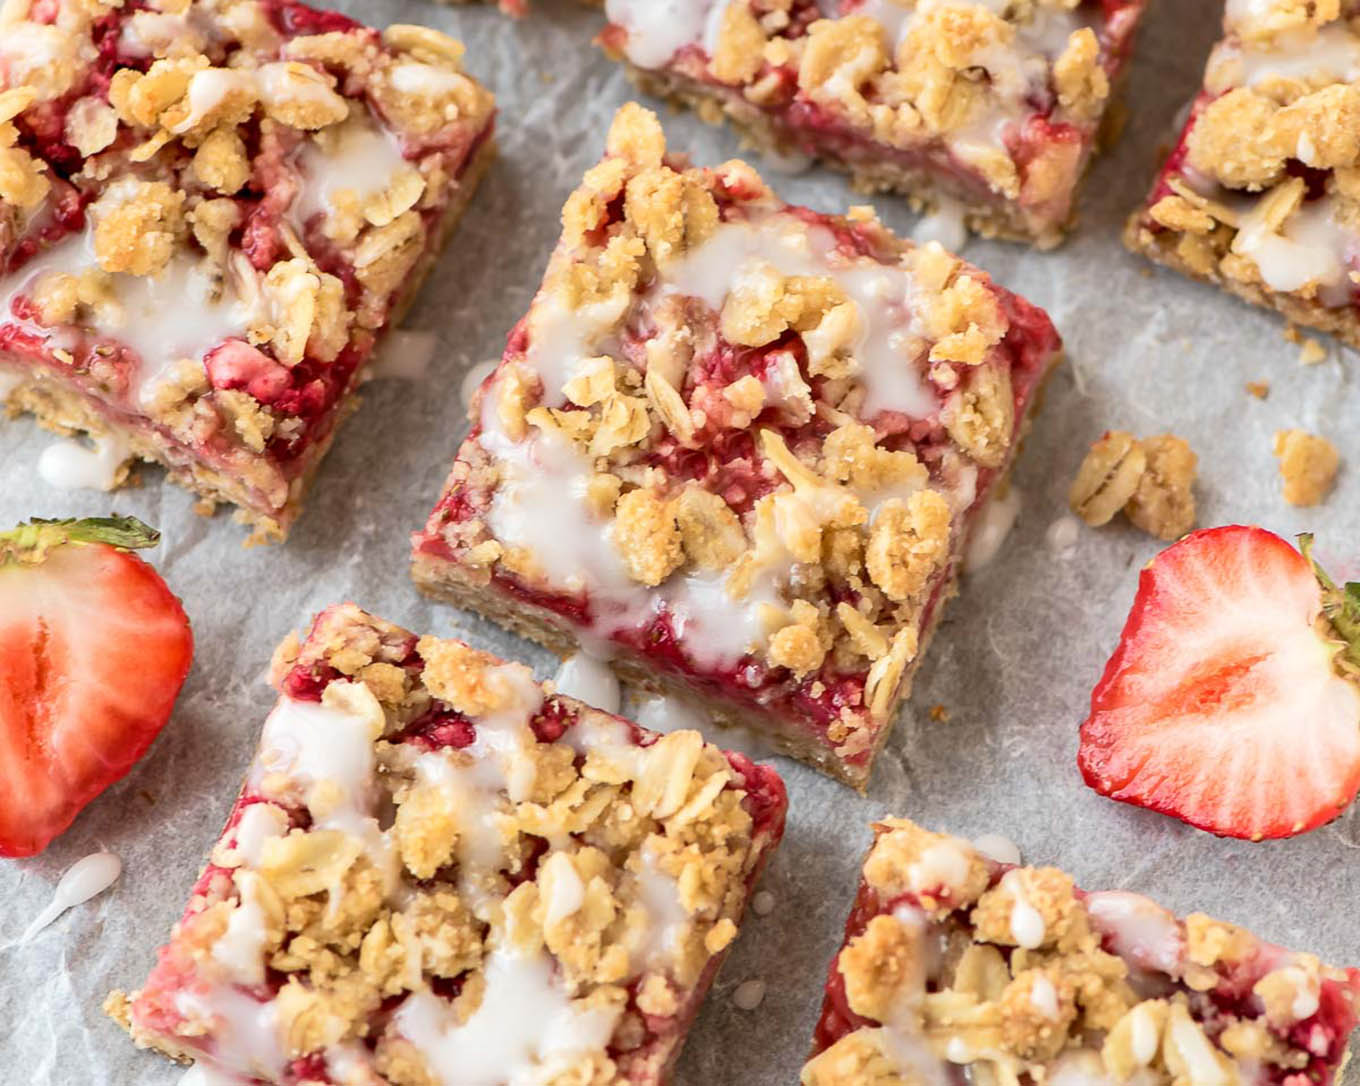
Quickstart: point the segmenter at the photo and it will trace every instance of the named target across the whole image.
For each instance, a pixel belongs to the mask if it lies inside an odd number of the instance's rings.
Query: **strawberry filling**
[[[1329,1081],[1346,1054],[1348,1038],[1359,1022],[1356,1009],[1360,995],[1360,971],[1350,970],[1344,982],[1324,978],[1319,991],[1316,1012],[1282,1029],[1266,1020],[1263,1003],[1251,990],[1258,981],[1290,956],[1280,948],[1263,942],[1244,960],[1217,964],[1218,983],[1207,992],[1186,987],[1179,981],[1179,968],[1185,961],[1185,942],[1178,939],[1180,960],[1170,963],[1173,975],[1149,973],[1150,962],[1139,954],[1139,946],[1106,932],[1102,949],[1127,960],[1131,973],[1148,977],[1159,992],[1175,991],[1186,997],[1192,1017],[1212,1041],[1235,1022],[1259,1020],[1282,1045],[1306,1061],[1304,1066],[1292,1069],[1272,1063],[1259,1064],[1257,1081],[1274,1086],[1300,1086]],[[825,1051],[849,1033],[881,1024],[853,1012],[836,957],[829,967],[822,1010],[814,1031],[813,1054]],[[863,879],[846,923],[842,947],[861,935],[875,917],[892,913],[903,906],[922,909],[921,895],[932,897],[947,908],[950,894],[945,887],[934,887],[884,900]],[[1014,865],[991,863],[989,887],[995,887]],[[972,1081],[961,1066],[945,1065],[953,1082]],[[940,922],[944,927],[967,926],[957,913]],[[925,990],[936,990],[938,983],[928,977]],[[1077,889],[1077,898],[1083,902],[1089,895]]]
[[[948,137],[929,139],[914,147],[896,147],[881,142],[837,105],[801,92],[797,68],[792,63],[776,66],[765,61],[743,86],[721,82],[710,72],[710,55],[698,44],[686,44],[661,67],[669,76],[699,88],[704,94],[731,99],[740,113],[757,107],[775,128],[781,146],[812,156],[829,156],[850,164],[871,167],[885,163],[931,175],[947,193],[970,204],[1004,210],[1009,203],[979,170],[951,148]],[[1067,216],[1075,187],[1095,136],[1095,125],[1076,126],[1051,120],[1058,98],[1053,86],[1034,87],[1020,105],[1027,113],[1004,127],[1001,143],[1021,174],[1019,206],[1047,219],[1061,221]],[[1088,18],[1098,37],[1101,67],[1112,83],[1125,66],[1145,0],[1101,0],[1080,5],[1093,10]],[[811,24],[825,17],[825,4],[799,0],[788,9],[788,24],[779,32],[779,40],[802,38]],[[596,41],[610,54],[624,55],[629,37],[628,28],[611,22]],[[856,14],[866,5],[860,0],[841,0],[837,16]],[[1052,176],[1058,172],[1071,180],[1056,202],[1052,194]],[[755,83],[761,90],[755,102],[743,91]]]
[[[132,1011],[137,1027],[177,1038],[178,1042],[229,1068],[240,1055],[227,1049],[216,1029],[202,1034],[188,1024],[219,998],[224,985],[237,997],[265,1004],[276,998],[291,976],[267,967],[263,984],[256,986],[204,980],[203,960],[195,930],[215,903],[237,899],[231,870],[209,862],[195,884],[176,938],[159,952],[157,962]],[[752,818],[752,835],[777,841],[783,832],[787,800],[782,782],[771,767],[756,765],[743,755],[726,754],[736,778],[732,786],[743,791],[742,803]],[[671,1015],[648,1015],[637,1006],[638,984],[629,986],[629,1008],[645,1024],[644,1036],[624,1049],[609,1048],[627,1080],[629,1067],[647,1068],[647,1053],[668,1047],[691,1019],[720,959],[715,955],[693,995]],[[475,724],[436,699],[427,712],[384,741],[425,751],[447,747],[466,748],[476,740]],[[283,695],[316,702],[330,682],[345,679],[309,641],[298,660],[277,682]],[[549,696],[529,723],[538,741],[548,743],[560,740],[580,719],[579,706],[562,697]],[[290,1060],[275,1081],[291,1086],[314,1082],[329,1083],[327,1053],[318,1051]],[[511,889],[535,877],[550,842],[530,837],[513,864],[501,871]],[[366,1034],[353,1042],[374,1053],[388,1022],[409,996],[388,998],[374,1015]],[[238,796],[221,835],[221,843],[233,848],[247,810],[264,799],[246,786]],[[428,988],[443,1000],[455,999],[470,973],[449,977],[431,976]],[[391,647],[418,683],[422,664],[412,640]],[[622,718],[613,718],[635,745],[648,747],[661,738]],[[305,809],[287,811],[291,826],[306,829],[312,822]],[[746,891],[759,875],[759,865],[749,873]],[[313,629],[325,628],[328,612],[323,612]],[[439,871],[437,878],[452,878],[451,871]]]
[[[245,437],[236,424],[235,409],[183,411],[173,423],[149,415],[137,379],[160,380],[168,361],[141,357],[146,339],[134,330],[123,343],[120,326],[98,327],[97,315],[47,329],[30,299],[21,292],[0,316],[0,358],[6,366],[34,367],[76,387],[94,410],[126,428],[151,433],[173,469],[201,463],[232,480],[243,502],[274,515],[292,500],[290,483],[306,474],[329,442],[341,408],[402,290],[368,297],[348,256],[314,223],[297,225],[312,247],[315,265],[341,280],[347,310],[365,313],[338,356],[324,360],[309,353],[296,365],[283,365],[269,343],[246,344],[246,324],[205,349],[201,342],[186,352],[202,359],[209,388],[185,396],[219,406],[218,392],[244,391],[268,412],[259,438]],[[130,19],[146,8],[145,0],[132,0],[90,24],[91,59],[79,72],[72,88],[58,100],[39,102],[15,118],[19,149],[45,163],[51,188],[45,203],[28,217],[18,237],[0,227],[0,279],[23,276],[25,266],[89,228],[85,211],[100,186],[83,172],[84,158],[66,139],[70,109],[80,100],[105,99],[113,74],[145,72],[155,58],[128,31]],[[294,159],[311,134],[284,124],[262,125],[253,117],[236,127],[251,173],[239,192],[222,197],[236,202],[240,219],[226,241],[261,274],[290,257],[284,228],[304,180]],[[441,177],[458,179],[490,135],[492,125],[467,116],[403,142],[402,156]],[[261,6],[283,38],[334,33],[360,34],[382,49],[379,34],[338,13],[314,10],[291,0],[269,0]],[[191,149],[171,141],[155,159],[170,187],[201,188],[192,178]],[[335,71],[341,91],[382,124],[383,118],[352,72]],[[111,159],[143,142],[148,134],[122,123],[104,155]],[[444,204],[426,199],[419,210],[431,246],[439,241]],[[205,47],[212,65],[230,65],[233,60],[220,38]],[[56,4],[36,4],[25,17],[35,23],[56,21]],[[186,242],[180,255],[187,264],[202,255]],[[168,304],[166,313],[198,302]],[[42,271],[61,270],[55,257]]]
[[[740,515],[782,483],[757,454],[754,434],[763,428],[781,433],[790,449],[819,445],[834,427],[818,415],[803,424],[790,424],[779,406],[768,406],[743,430],[722,427],[727,402],[717,392],[704,400],[704,388],[721,389],[743,375],[763,376],[780,354],[798,357],[800,373],[807,375],[801,339],[791,333],[759,349],[730,345],[715,329],[713,349],[693,360],[688,380],[700,387],[694,400],[714,407],[691,448],[681,445],[669,434],[643,452],[640,462],[662,469],[672,481],[692,480],[721,497]],[[705,696],[741,703],[776,715],[799,734],[835,746],[826,734],[848,713],[863,709],[866,672],[839,673],[830,662],[802,679],[749,653],[727,667],[705,666],[685,640],[682,623],[664,602],[657,601],[645,623],[610,633],[609,638]],[[1010,326],[997,350],[1005,356],[1012,380],[1015,418],[1022,418],[1060,341],[1044,311],[1006,290],[993,288]],[[449,543],[464,525],[473,528],[485,519],[494,498],[494,488],[471,482],[446,488],[425,531],[416,538],[417,553],[456,563],[459,551]],[[570,593],[529,581],[498,565],[490,573],[494,588],[522,604],[552,614],[590,632],[601,617],[589,591]],[[884,412],[870,419],[886,448],[911,450],[926,467],[937,469],[950,440],[938,418],[915,419],[898,412]],[[890,262],[893,258],[878,234],[855,225],[836,224],[837,245],[846,252]],[[960,518],[966,527],[979,513],[999,472],[985,468],[978,474],[975,502]],[[946,570],[937,580],[923,609],[922,626],[930,628],[953,570]],[[530,345],[523,320],[510,334],[505,358],[523,357]],[[623,352],[630,357],[645,358],[646,331],[624,340]],[[834,599],[855,603],[858,594],[832,581],[828,587]],[[818,225],[835,221],[800,208],[799,217]],[[848,764],[865,764],[872,755],[868,750],[849,756]],[[475,446],[482,428],[475,424],[464,448]],[[809,378],[814,400],[824,379]]]

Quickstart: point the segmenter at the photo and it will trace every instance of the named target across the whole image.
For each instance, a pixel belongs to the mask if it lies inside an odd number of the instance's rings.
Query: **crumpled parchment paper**
[[[1027,862],[1061,865],[1089,888],[1135,888],[1181,913],[1200,909],[1338,963],[1360,963],[1360,818],[1354,811],[1306,837],[1266,844],[1221,841],[1162,816],[1111,803],[1084,788],[1074,762],[1078,723],[1129,609],[1138,570],[1160,547],[1122,522],[1082,533],[1065,558],[1045,541],[1088,444],[1108,427],[1185,436],[1200,456],[1200,525],[1255,521],[1287,535],[1311,528],[1340,574],[1360,572],[1360,410],[1350,356],[1330,344],[1327,362],[1304,368],[1278,319],[1133,258],[1117,242],[1124,215],[1142,198],[1177,111],[1195,90],[1222,8],[1211,0],[1167,0],[1149,11],[1125,97],[1129,123],[1116,149],[1098,161],[1084,191],[1081,232],[1055,254],[973,240],[964,254],[1049,311],[1067,339],[1069,363],[1055,376],[1014,478],[1023,498],[1019,521],[997,560],[965,579],[864,798],[798,764],[780,761],[792,801],[788,833],[762,884],[775,898],[769,916],[750,916],[690,1038],[679,1068],[679,1083],[784,1086],[796,1080],[820,1003],[826,966],[839,941],[871,819],[894,812],[966,836],[998,831],[1019,843]],[[374,381],[339,436],[287,545],[243,550],[243,532],[225,516],[195,516],[188,493],[143,468],[139,487],[114,494],[50,489],[34,472],[40,451],[54,439],[27,419],[0,423],[0,526],[26,518],[130,512],[161,528],[165,538],[148,556],[183,599],[198,639],[195,663],[172,721],[141,763],[36,859],[0,863],[0,1081],[38,1086],[174,1083],[177,1070],[134,1046],[99,1010],[107,990],[141,983],[225,817],[273,696],[263,676],[273,646],[327,603],[347,599],[420,632],[453,634],[552,674],[549,655],[475,618],[423,600],[407,578],[408,534],[424,521],[466,424],[457,386],[469,366],[500,354],[506,333],[525,310],[558,232],[559,206],[600,151],[611,113],[635,91],[590,43],[601,15],[567,0],[536,0],[531,18],[515,24],[487,6],[446,8],[423,0],[347,0],[339,6],[369,23],[427,22],[466,41],[468,67],[498,96],[501,155],[405,325],[436,332],[439,348],[423,379]],[[1303,512],[1284,505],[1270,443],[1274,430],[1298,425],[1326,434],[1340,447],[1346,466],[1327,505]],[[123,879],[108,893],[68,913],[26,946],[16,940],[70,863],[103,845],[125,860]],[[710,164],[739,153],[735,136],[686,114],[663,115],[671,146]],[[767,174],[784,196],[832,212],[861,201],[836,174],[817,170],[793,178]],[[873,200],[892,227],[909,231],[914,217],[898,198]],[[731,1002],[738,983],[764,980],[765,1001],[751,1012]],[[1269,380],[1268,400],[1248,396],[1246,381]]]

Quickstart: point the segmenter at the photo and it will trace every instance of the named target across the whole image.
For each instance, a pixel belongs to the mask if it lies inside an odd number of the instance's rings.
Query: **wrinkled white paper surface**
[[[1108,427],[1185,436],[1200,456],[1200,525],[1255,521],[1287,535],[1311,528],[1338,574],[1360,574],[1360,443],[1353,357],[1334,348],[1324,364],[1304,368],[1277,318],[1145,264],[1117,243],[1123,217],[1141,200],[1177,111],[1194,91],[1220,15],[1213,0],[1153,3],[1125,95],[1130,120],[1118,148],[1097,163],[1084,192],[1081,232],[1055,254],[973,241],[964,254],[1050,312],[1066,338],[1070,362],[1055,376],[1014,478],[1024,498],[1018,523],[1000,557],[962,584],[864,798],[790,761],[780,761],[792,802],[787,835],[763,882],[776,904],[767,917],[750,916],[691,1036],[678,1071],[680,1084],[786,1085],[796,1080],[818,1010],[827,963],[839,942],[871,819],[894,812],[968,837],[996,831],[1017,841],[1027,862],[1061,865],[1089,888],[1136,888],[1181,913],[1200,909],[1338,963],[1360,963],[1360,818],[1354,811],[1304,838],[1265,844],[1221,841],[1170,819],[1107,801],[1084,788],[1074,762],[1078,724],[1131,603],[1138,569],[1160,546],[1123,523],[1080,533],[1074,553],[1062,558],[1044,541],[1087,445]],[[197,636],[197,658],[173,719],[141,764],[36,859],[0,863],[0,1081],[38,1086],[168,1085],[179,1072],[154,1055],[138,1052],[99,1009],[109,988],[135,988],[147,973],[228,810],[273,696],[263,677],[274,644],[327,603],[347,599],[417,631],[457,635],[552,674],[549,656],[475,618],[423,600],[407,578],[408,534],[423,523],[466,425],[457,387],[469,366],[500,354],[507,331],[525,310],[557,234],[560,204],[599,153],[612,111],[635,92],[590,43],[601,15],[566,0],[537,0],[532,18],[515,24],[488,7],[450,8],[414,0],[350,0],[340,6],[369,23],[428,22],[466,41],[468,68],[498,94],[501,155],[405,325],[436,332],[440,346],[424,379],[374,381],[342,431],[287,545],[246,550],[228,516],[196,517],[189,494],[144,467],[141,486],[112,495],[51,489],[35,475],[39,453],[54,439],[27,419],[0,423],[0,526],[28,518],[130,512],[161,528],[164,542],[147,555],[183,599]],[[1298,425],[1330,436],[1346,464],[1327,505],[1303,512],[1284,505],[1270,445],[1274,430]],[[110,892],[71,911],[26,946],[16,940],[70,863],[103,846],[124,858],[124,877]],[[671,146],[710,164],[739,153],[736,137],[685,114],[664,116]],[[786,197],[831,212],[862,201],[837,175],[818,170],[796,177],[767,176]],[[753,1012],[733,1005],[735,987],[754,977],[766,982],[766,998]],[[873,200],[889,225],[906,232],[914,218],[899,199]],[[1245,383],[1269,380],[1268,400],[1249,397]],[[930,720],[933,705],[947,707],[948,722]]]

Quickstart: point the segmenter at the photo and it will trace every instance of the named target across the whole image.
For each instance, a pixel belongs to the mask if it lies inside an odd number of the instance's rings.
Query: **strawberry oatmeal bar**
[[[599,40],[609,54],[624,59],[643,90],[698,109],[707,120],[728,116],[757,147],[780,156],[815,156],[850,171],[860,188],[897,191],[964,221],[981,234],[1027,240],[1047,249],[1059,243],[1073,216],[1075,193],[1094,149],[1112,89],[1127,62],[1145,0],[1019,0],[1009,3],[956,0],[694,0],[674,6],[643,0],[606,0],[609,25]]]
[[[753,883],[783,831],[785,789],[772,770],[706,744],[693,730],[659,736],[538,684],[529,671],[452,641],[417,636],[346,604],[323,611],[302,643],[291,637],[276,653],[273,676],[282,697],[265,722],[257,757],[185,911],[140,993],[113,993],[106,1006],[140,1045],[201,1064],[232,1082],[417,1086],[516,1083],[664,1084],[692,1019],[736,930]]]
[[[610,658],[624,678],[700,700],[711,715],[767,734],[780,748],[860,787],[955,581],[964,544],[989,494],[1008,469],[1041,381],[1059,356],[1060,340],[1045,314],[934,244],[918,248],[893,236],[864,208],[836,218],[785,204],[741,161],[701,170],[667,155],[655,116],[630,104],[613,121],[607,153],[565,205],[563,235],[529,313],[511,334],[504,358],[472,404],[473,424],[426,528],[414,538],[414,579],[429,593],[485,614],[565,655],[579,648]]]
[[[14,0],[0,8],[0,401],[60,431],[87,431],[116,466],[133,457],[156,461],[210,503],[233,502],[259,538],[283,538],[383,331],[398,319],[457,222],[492,155],[493,98],[461,70],[462,45],[430,29],[397,24],[380,33],[339,15],[284,0]]]
[[[1348,1038],[1360,1012],[1360,970],[1328,967],[1314,956],[1267,944],[1243,929],[1195,913],[1182,920],[1145,897],[1125,891],[1084,893],[1059,869],[1020,867],[991,859],[961,840],[891,818],[877,826],[842,948],[831,967],[812,1057],[802,1071],[803,1086],[900,1086],[906,1082],[1008,1086],[1027,1081],[1063,1086],[1126,1083],[1148,1086],[1330,1086],[1346,1059]]]
[[[1275,309],[1293,321],[1332,333],[1353,346],[1360,346],[1360,319],[1356,310],[1360,241],[1360,147],[1355,116],[1360,107],[1360,2],[1345,0],[1306,4],[1288,0],[1228,0],[1224,36],[1210,55],[1203,84],[1177,145],[1165,163],[1145,207],[1131,219],[1124,238],[1129,247],[1194,278],[1211,282],[1250,302]]]

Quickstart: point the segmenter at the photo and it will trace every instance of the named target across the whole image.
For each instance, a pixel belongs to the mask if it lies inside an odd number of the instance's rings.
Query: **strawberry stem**
[[[1309,563],[1322,588],[1323,613],[1337,635],[1344,643],[1342,654],[1350,665],[1360,669],[1360,582],[1348,582],[1340,588],[1312,555],[1313,537],[1311,533],[1302,533],[1298,538],[1300,551]]]
[[[57,519],[34,518],[0,534],[0,565],[10,562],[41,562],[51,548],[71,543],[88,543],[103,544],[125,550],[154,546],[159,542],[160,533],[135,517],[114,514],[108,517]]]

